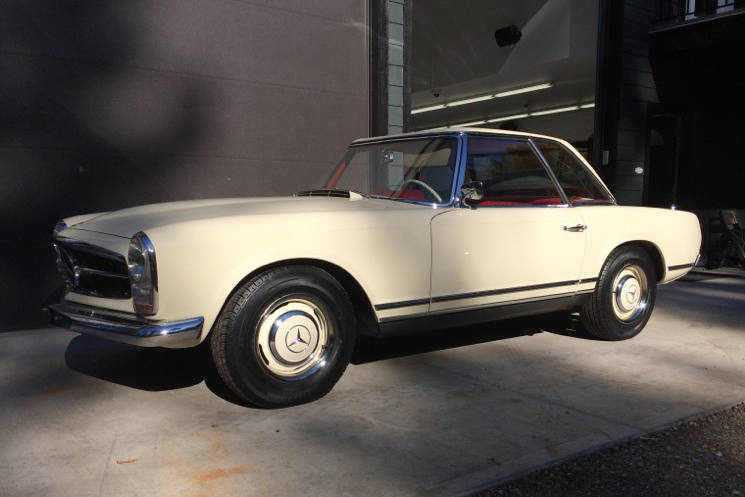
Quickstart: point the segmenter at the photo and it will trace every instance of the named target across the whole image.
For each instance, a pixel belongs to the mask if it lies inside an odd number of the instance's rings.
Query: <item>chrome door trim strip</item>
[[[567,281],[517,287],[481,291],[450,295],[432,297],[432,303],[448,302],[449,301],[499,295],[552,288],[568,286],[573,286],[579,283],[579,279],[572,281]]]
[[[399,302],[395,302],[375,305],[375,310],[379,311],[395,309],[405,307],[417,306],[422,305],[426,305],[430,304],[430,298],[424,298],[422,299],[418,299],[406,301]]]
[[[441,296],[380,304],[374,305],[375,311],[389,310],[435,303],[447,302],[456,300],[476,298],[489,296],[500,295],[545,289],[572,286],[579,284],[594,283],[598,281],[598,278],[587,278],[577,280],[516,287],[501,289],[488,290],[458,294]]]

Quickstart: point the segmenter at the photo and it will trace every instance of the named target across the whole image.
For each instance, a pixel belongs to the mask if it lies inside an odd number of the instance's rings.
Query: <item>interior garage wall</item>
[[[312,185],[355,137],[367,136],[369,126],[367,0],[317,0],[311,3],[288,0],[80,0],[72,2],[46,2],[39,0],[0,0],[0,234],[0,331],[43,326],[42,308],[58,286],[50,233],[57,219],[79,213],[107,211],[144,203],[211,197],[285,195]]]

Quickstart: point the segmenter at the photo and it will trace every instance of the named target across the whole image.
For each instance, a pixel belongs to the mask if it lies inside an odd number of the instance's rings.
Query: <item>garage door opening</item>
[[[421,130],[463,126],[515,130],[558,136],[569,141],[586,153],[594,125],[598,23],[598,3],[594,0],[509,0],[496,3],[491,0],[472,0],[468,2],[454,2],[450,0],[412,0],[411,129]]]

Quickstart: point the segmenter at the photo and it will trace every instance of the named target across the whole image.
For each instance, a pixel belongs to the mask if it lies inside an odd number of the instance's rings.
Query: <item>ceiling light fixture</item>
[[[496,93],[495,97],[501,98],[513,95],[525,93],[550,88],[554,86],[554,82],[547,82],[545,83],[539,84],[505,91]]]
[[[496,118],[487,120],[487,123],[494,123],[520,119],[524,118],[529,117],[529,113],[522,113],[524,114],[520,114],[509,116]]]
[[[553,87],[554,82],[544,83],[491,94],[478,96],[437,105],[414,109],[411,112],[412,115],[452,107],[490,100],[539,90],[545,89]]]
[[[558,113],[568,112],[570,111],[579,110],[581,106],[575,105],[576,106],[571,106],[559,108],[549,109],[540,111],[532,112],[531,111],[530,116],[540,116]]]
[[[496,98],[495,95],[485,95],[481,96],[462,100],[455,101],[445,104],[445,107],[451,107],[463,105],[473,103],[489,100]]]
[[[480,120],[482,121],[478,121],[466,123],[450,126],[451,128],[456,127],[471,127],[486,124],[486,120]]]
[[[432,106],[417,109],[413,109],[410,114],[415,114],[427,112],[441,109],[445,108],[445,107],[446,106],[443,104]]]
[[[518,114],[509,116],[500,117],[484,120],[447,126],[449,128],[470,127],[485,124],[490,124],[514,120],[522,119],[535,116],[540,116],[579,110],[593,108],[596,103],[587,103],[585,104],[577,105],[559,108],[549,109],[535,112]],[[435,129],[444,129],[445,127],[440,128],[432,128]]]

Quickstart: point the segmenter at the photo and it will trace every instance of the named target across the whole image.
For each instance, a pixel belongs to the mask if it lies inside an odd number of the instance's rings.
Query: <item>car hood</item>
[[[306,214],[316,212],[365,211],[391,209],[406,209],[417,207],[403,202],[358,198],[296,197],[265,197],[267,198],[219,199],[182,201],[141,206],[103,214],[70,226],[78,229],[129,238],[138,232],[162,226],[199,220],[245,216],[261,216],[285,214]]]

